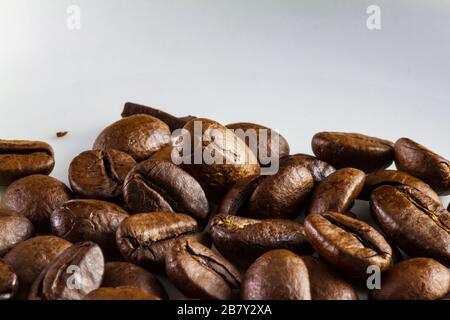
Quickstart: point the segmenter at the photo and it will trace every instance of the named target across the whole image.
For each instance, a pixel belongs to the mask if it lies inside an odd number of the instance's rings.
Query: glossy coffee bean
[[[241,293],[242,300],[311,300],[311,293],[309,276],[307,267],[301,258],[288,250],[282,249],[280,250],[274,250],[266,253],[257,259],[250,267],[247,271],[242,282]]]
[[[311,244],[324,260],[346,275],[357,280],[360,280],[367,276],[368,267],[372,266],[376,266],[382,271],[388,270],[392,263],[392,249],[380,233],[375,229],[366,223],[343,214],[332,212],[328,212],[323,214],[312,214],[307,217],[305,221],[305,229],[306,235]]]
[[[155,296],[140,288],[132,287],[117,287],[115,288],[100,288],[95,290],[91,292],[85,296],[84,300],[103,301],[112,301],[116,300],[123,301],[130,301],[134,300],[136,301],[157,300],[161,300]]]
[[[428,257],[433,258],[447,265],[450,265],[450,213],[443,207],[441,203],[434,200],[418,190],[407,186],[381,186],[372,193],[370,202],[372,214],[388,237],[392,239],[398,246],[410,256],[415,257]]]
[[[129,171],[136,165],[136,161],[129,155],[123,152],[115,150],[101,151],[103,150],[92,150],[83,152],[72,160],[69,169],[69,181],[72,189],[77,196],[81,198],[105,200],[110,201],[117,201],[121,199],[124,180]]]
[[[38,174],[42,174],[46,175],[50,174],[54,167],[55,163],[54,152],[51,146],[44,142],[36,141],[3,140],[2,140],[0,140],[0,185],[4,186],[8,185],[14,181],[29,175]]]
[[[358,300],[358,296],[354,288],[339,275],[330,267],[325,263],[319,259],[311,256],[303,256],[301,257],[307,268],[310,281],[312,300]]]
[[[53,260],[34,282],[29,295],[29,299],[34,300],[81,300],[90,292],[100,287],[104,271],[104,260],[102,252],[99,246],[92,242],[82,242],[73,245],[66,249],[57,257]]]
[[[285,165],[291,163],[296,163],[301,165],[305,167],[309,170],[313,177],[315,183],[318,184],[330,175],[336,171],[335,168],[326,162],[318,159],[316,157],[304,154],[296,154],[294,155],[286,156],[280,159],[280,165]]]
[[[116,247],[115,237],[116,231],[121,222],[129,216],[127,212],[117,205],[108,202],[97,200],[72,200],[67,202],[53,212],[51,216],[51,223],[53,232],[57,235],[71,242],[91,241],[96,243],[100,246],[107,257],[121,257]]]
[[[92,149],[99,150],[106,150],[115,149],[126,153],[132,156],[136,161],[140,162],[148,158],[154,153],[166,145],[170,143],[170,137],[171,133],[169,127],[163,122],[151,116],[141,114],[124,118],[114,123],[103,130],[97,138]]]
[[[0,260],[0,300],[9,300],[14,299],[18,291],[19,286],[19,282],[18,277],[12,268],[8,263],[1,259]]]
[[[12,248],[16,245],[32,236],[34,232],[33,224],[24,216],[15,211],[6,209],[0,209],[0,257],[4,255]]]
[[[28,218],[34,225],[36,232],[48,232],[50,229],[50,215],[54,210],[73,198],[71,191],[64,183],[54,178],[43,175],[32,175],[20,179],[11,184],[6,190],[1,200],[1,206],[4,208],[14,210]]]
[[[4,260],[9,263],[19,278],[20,286],[20,297],[26,296],[28,289],[34,281],[53,259],[57,257],[62,252],[71,245],[71,243],[61,238],[54,236],[38,236],[20,243],[4,256]]]
[[[116,240],[117,246],[125,259],[130,262],[146,268],[157,269],[163,267],[166,253],[177,237],[185,235],[191,235],[199,231],[197,222],[191,217],[187,215],[168,212],[156,212],[152,213],[144,213],[131,216],[123,221],[120,225],[116,233]]]
[[[130,172],[126,178],[124,186],[124,197],[128,207],[134,212],[138,213],[143,212],[183,212],[190,215],[202,224],[207,222],[209,211],[209,205],[205,194],[199,183],[188,173],[174,164],[168,161],[153,160],[149,159],[139,164]]]
[[[450,161],[439,155],[422,145],[408,138],[401,138],[395,144],[395,162],[398,169],[406,172],[422,180],[428,184],[440,195],[450,195]]]
[[[365,184],[363,190],[359,196],[359,198],[365,200],[369,200],[371,194],[374,190],[380,186],[385,185],[389,185],[393,186],[404,185],[415,188],[437,201],[441,201],[439,197],[436,193],[429,185],[424,182],[405,172],[392,170],[381,170],[366,175]]]
[[[215,252],[192,239],[183,238],[176,241],[170,249],[166,257],[166,273],[173,284],[184,294],[190,298],[194,298],[212,300],[231,300],[239,298],[239,294],[241,279],[239,271],[229,262],[224,258]]]
[[[435,300],[440,299],[446,296],[450,289],[450,274],[446,267],[432,259],[424,258],[417,258],[404,261],[396,265],[386,272],[381,278],[381,286],[380,290],[372,290],[370,296],[372,299],[379,300]]]
[[[168,297],[166,292],[157,277],[156,277],[151,273],[140,267],[131,263],[125,262],[109,262],[105,264],[105,270],[103,278],[102,287],[108,288],[127,287],[134,287],[139,288],[161,299],[167,299]]]
[[[303,225],[295,221],[283,219],[271,219],[259,220],[229,215],[219,214],[214,217],[210,224],[210,233],[216,247],[224,256],[237,265],[247,267],[260,256],[269,251],[276,249],[287,249],[298,253],[305,254],[312,253],[312,249],[306,238]]]
[[[394,160],[394,152],[393,143],[389,141],[356,133],[326,132],[321,132],[314,136],[312,142],[312,148],[314,153],[318,158],[331,164],[338,169],[348,167],[356,168],[368,173],[378,170],[384,169],[390,166]]]
[[[310,200],[309,213],[322,213],[328,211],[332,211],[344,213],[349,210],[363,188],[365,181],[365,173],[359,170],[352,168],[344,168],[333,173],[324,180],[316,187]]]

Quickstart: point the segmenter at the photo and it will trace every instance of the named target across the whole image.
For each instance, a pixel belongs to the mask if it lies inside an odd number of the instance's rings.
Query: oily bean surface
[[[319,159],[313,156],[305,154],[296,154],[294,155],[286,156],[280,159],[280,166],[286,165],[290,163],[296,163],[301,165],[305,167],[309,170],[313,177],[315,184],[317,184],[324,180],[327,177],[336,171],[334,167],[326,162]]]
[[[0,209],[0,257],[6,254],[8,251],[21,242],[26,240],[32,236],[34,232],[34,229],[32,224],[26,217],[19,213],[15,211],[7,209]]]
[[[18,291],[19,286],[19,282],[18,277],[12,268],[8,263],[1,259],[0,260],[0,300],[9,300],[14,299]]]

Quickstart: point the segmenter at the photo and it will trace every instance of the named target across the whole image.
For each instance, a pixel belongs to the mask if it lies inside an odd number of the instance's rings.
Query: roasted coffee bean
[[[116,242],[118,247],[124,258],[128,261],[143,267],[157,270],[163,266],[166,253],[177,237],[194,233],[199,231],[197,222],[191,217],[187,215],[168,212],[155,212],[153,213],[144,213],[131,216],[123,221],[120,225],[116,233]]]
[[[97,138],[92,149],[105,150],[115,149],[126,153],[132,156],[136,161],[140,162],[147,159],[154,153],[171,142],[170,137],[171,133],[169,127],[163,122],[156,118],[146,115],[140,114],[124,118],[114,123],[103,130]]]
[[[294,155],[286,156],[280,159],[280,165],[285,165],[291,163],[296,163],[301,165],[305,167],[309,170],[313,177],[316,184],[321,182],[330,175],[336,171],[335,168],[326,162],[318,159],[316,157],[304,154],[296,154]]]
[[[310,282],[307,268],[303,259],[288,250],[282,249],[280,250],[274,250],[264,254],[253,263],[247,271],[242,282],[241,293],[242,300],[311,300],[311,295]]]
[[[407,138],[401,138],[395,144],[395,162],[398,169],[406,172],[422,180],[427,183],[440,195],[450,195],[450,161],[430,150],[424,146],[414,141]]]
[[[394,144],[389,141],[360,134],[354,133],[328,132],[321,132],[314,136],[312,142],[312,148],[314,153],[318,158],[331,164],[338,169],[348,167],[356,168],[366,172],[366,173],[387,168],[394,162]]]
[[[404,261],[396,265],[386,272],[381,278],[381,289],[370,291],[370,298],[377,300],[435,300],[440,299],[446,296],[450,289],[450,274],[446,267],[432,259],[424,258],[417,258]]]
[[[241,279],[239,271],[228,261],[215,252],[192,239],[184,238],[176,241],[172,246],[166,256],[166,273],[174,285],[184,294],[190,298],[194,298],[212,300],[231,300],[239,298],[239,294]]]
[[[404,251],[410,256],[415,257],[428,257],[433,258],[447,265],[450,265],[450,213],[443,207],[441,203],[434,200],[418,190],[407,186],[381,186],[372,193],[370,203],[372,213],[385,233]]]
[[[380,233],[375,229],[366,223],[339,213],[331,212],[320,214],[312,214],[307,217],[305,221],[305,229],[306,235],[311,244],[324,260],[346,275],[356,280],[360,280],[367,276],[367,270],[369,266],[377,266],[382,272],[388,269],[392,263],[392,249]]]
[[[50,174],[53,169],[55,164],[54,153],[52,147],[45,142],[35,141],[2,140],[0,141],[0,186],[6,186],[16,180],[29,175],[38,174],[42,174],[46,175]]]
[[[70,247],[71,243],[61,238],[54,236],[41,236],[32,238],[20,243],[4,256],[4,260],[12,266],[19,279],[20,285],[20,297],[26,296],[28,290],[32,283],[47,266],[51,261],[67,248]]]
[[[352,168],[345,168],[336,171],[325,179],[316,187],[310,200],[309,213],[321,213],[329,211],[334,211],[344,213],[349,210],[363,188],[365,181],[365,173],[359,170]]]
[[[150,159],[139,164],[130,172],[126,178],[124,186],[124,198],[129,208],[135,213],[146,212],[183,212],[190,215],[202,224],[207,222],[209,211],[209,205],[205,194],[201,186],[192,176],[182,169],[169,161],[162,161]]]
[[[34,229],[32,223],[24,216],[15,211],[6,209],[0,209],[0,257],[4,255],[12,248],[19,243],[29,238],[33,235]]]
[[[103,278],[102,287],[108,288],[125,287],[135,287],[143,290],[150,294],[162,299],[167,299],[168,297],[164,288],[156,277],[145,269],[131,263],[125,262],[109,262],[105,264],[105,270]]]
[[[9,300],[15,298],[18,291],[19,285],[18,277],[10,265],[4,261],[5,260],[0,259],[0,300]]]
[[[307,268],[310,280],[311,294],[312,300],[358,300],[358,296],[354,288],[339,275],[332,270],[328,265],[319,259],[311,256],[303,256],[301,257]]]
[[[77,196],[81,198],[94,199],[113,201],[121,200],[122,194],[123,184],[126,176],[132,168],[136,165],[136,161],[129,155],[123,152],[115,150],[102,151],[100,150],[95,150],[91,151],[85,151],[73,159],[69,168],[69,181],[72,189]]]
[[[359,198],[365,200],[369,200],[371,194],[374,190],[380,186],[385,185],[397,186],[398,185],[406,185],[417,189],[437,201],[441,201],[439,197],[436,193],[429,185],[409,174],[401,171],[389,170],[381,170],[373,173],[367,174],[363,190],[359,196]]]
[[[127,301],[135,300],[139,301],[150,300],[161,300],[155,296],[140,288],[132,287],[117,287],[115,288],[100,288],[95,290],[91,292],[85,296],[84,300],[88,300],[101,301],[103,300],[108,301],[118,300],[123,301]]]
[[[256,176],[256,175],[244,179],[236,183],[227,193],[222,200],[218,209],[218,213],[236,215],[234,214],[249,215],[248,202],[256,188],[263,179],[265,179],[265,176]]]
[[[91,241],[97,243],[102,249],[107,258],[112,258],[121,257],[116,247],[115,237],[116,231],[120,223],[129,216],[127,212],[117,205],[108,202],[97,200],[72,200],[64,204],[53,212],[51,216],[51,223],[53,232],[57,235],[69,241],[74,242]]]
[[[28,218],[33,224],[36,232],[46,232],[50,230],[50,216],[53,211],[64,203],[72,199],[72,194],[69,188],[62,182],[54,178],[43,175],[32,175],[20,179],[11,184],[6,190],[1,200],[1,206],[4,208],[14,210]]]
[[[276,249],[286,249],[303,254],[309,254],[313,251],[306,238],[303,225],[295,221],[282,219],[273,219],[259,220],[229,215],[219,214],[212,219],[210,231],[213,241],[216,247],[224,256],[237,265],[247,267],[260,256],[269,251]]]
[[[227,125],[226,127],[231,130],[247,144],[255,154],[261,166],[266,166],[270,165],[270,158],[278,160],[281,157],[289,155],[290,149],[288,142],[281,134],[267,127],[258,124],[250,123],[245,123],[235,123]],[[276,144],[272,147],[272,142]]]
[[[230,130],[218,123],[208,119],[195,119],[188,122],[184,127],[185,134],[181,136],[183,142],[182,146],[186,144],[185,138],[190,142],[191,150],[179,150],[181,146],[177,144],[176,152],[186,160],[184,166],[201,184],[212,200],[220,199],[223,195],[229,189],[238,181],[253,175],[257,175],[261,172],[257,159],[245,142],[241,140]],[[198,160],[196,154],[204,157]]]
[[[29,295],[29,299],[34,300],[81,300],[90,292],[100,287],[104,271],[104,260],[102,252],[99,246],[92,242],[82,242],[73,245],[65,250],[50,263],[34,282]]]

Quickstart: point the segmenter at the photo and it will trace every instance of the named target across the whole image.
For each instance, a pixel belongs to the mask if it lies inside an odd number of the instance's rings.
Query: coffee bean
[[[195,298],[211,300],[231,300],[239,298],[239,293],[241,280],[239,271],[228,261],[210,249],[192,239],[183,238],[176,241],[170,249],[166,257],[166,272],[169,278],[178,289],[189,298]]]
[[[108,202],[97,200],[72,200],[64,204],[53,212],[51,216],[51,223],[53,232],[57,235],[71,242],[91,241],[97,243],[102,249],[107,258],[121,257],[116,247],[115,237],[116,231],[120,223],[129,216],[127,212],[117,205]]]
[[[377,300],[436,300],[445,297],[450,288],[450,274],[446,267],[432,259],[424,258],[417,258],[404,261],[396,265],[386,272],[381,278],[381,289],[370,291],[370,298]]]
[[[100,288],[95,290],[91,292],[85,296],[84,300],[103,301],[101,300],[110,301],[116,300],[123,301],[127,301],[135,300],[139,301],[150,300],[160,300],[159,298],[147,292],[140,288],[132,287],[119,287],[115,288]]]
[[[329,211],[334,211],[344,213],[348,211],[363,188],[365,181],[365,173],[359,170],[352,168],[344,168],[333,173],[324,180],[316,187],[310,200],[309,213],[321,213]]]
[[[332,270],[328,265],[319,259],[311,256],[303,256],[301,257],[307,268],[310,280],[311,294],[312,300],[358,300],[358,296],[354,288],[339,275]]]
[[[428,257],[433,258],[447,265],[450,265],[450,213],[443,207],[441,203],[434,200],[418,190],[407,186],[381,186],[372,193],[370,203],[372,213],[385,233],[404,251],[409,255],[413,257]]]
[[[33,282],[52,260],[67,248],[70,247],[71,243],[61,238],[54,236],[38,236],[20,243],[4,256],[4,260],[9,263],[19,278],[20,286],[20,291],[19,296],[22,297],[26,296],[29,288]]]
[[[274,250],[266,253],[257,259],[250,267],[247,271],[242,282],[241,293],[242,300],[311,300],[311,295],[310,282],[307,267],[301,258],[288,250],[282,249],[280,250]]]
[[[127,287],[134,287],[139,288],[161,299],[167,299],[168,297],[164,288],[156,277],[145,269],[128,262],[109,262],[105,264],[105,270],[102,285],[102,287],[108,288]]]
[[[32,236],[34,232],[33,224],[24,216],[15,211],[6,209],[0,209],[0,257],[6,254],[8,251],[21,242],[24,241]]]
[[[28,218],[33,224],[36,232],[48,232],[50,229],[50,216],[53,211],[67,201],[72,199],[72,194],[69,188],[62,182],[54,178],[43,175],[32,175],[20,179],[11,184],[6,190],[1,200],[0,205],[4,208],[14,210]]]
[[[256,175],[254,176],[248,177],[236,183],[227,193],[222,200],[218,209],[219,213],[235,215],[236,214],[249,215],[248,202],[256,188],[263,179],[265,179],[265,176],[260,176]]]
[[[280,159],[280,165],[286,165],[290,163],[296,163],[305,167],[309,170],[313,177],[315,183],[317,184],[321,182],[330,175],[336,171],[335,168],[326,162],[318,159],[316,157],[304,154],[296,154],[294,155],[286,156]]]
[[[136,166],[128,175],[125,181],[124,188],[124,198],[129,208],[135,213],[146,212],[183,212],[190,215],[202,224],[207,222],[209,211],[209,205],[205,194],[199,183],[189,174],[179,167],[168,161],[153,160],[149,159]]]
[[[394,155],[393,143],[389,141],[377,138],[355,133],[327,132],[321,132],[314,136],[312,142],[312,148],[314,153],[318,158],[331,164],[338,169],[348,167],[356,168],[366,172],[371,172],[387,168],[393,163]]]
[[[92,149],[105,150],[115,149],[126,153],[132,156],[136,161],[140,162],[147,159],[154,153],[171,142],[170,137],[171,133],[169,127],[163,122],[151,116],[141,114],[125,118],[114,123],[103,130],[97,138]]]
[[[437,201],[441,201],[439,197],[436,193],[429,185],[409,174],[401,171],[389,170],[382,170],[373,173],[367,174],[363,190],[359,196],[359,198],[365,200],[369,200],[371,194],[374,190],[380,186],[385,185],[397,186],[398,185],[406,185],[417,189]]]
[[[311,244],[324,260],[346,275],[357,280],[360,280],[367,276],[367,271],[369,266],[376,266],[382,271],[388,270],[392,263],[392,250],[390,246],[379,232],[365,222],[349,217],[343,214],[331,212],[320,214],[312,214],[307,217],[305,221],[305,229],[306,235]]]
[[[168,212],[156,212],[152,213],[146,213],[134,215],[121,222],[116,234],[116,240],[117,246],[125,259],[128,261],[143,267],[157,270],[163,266],[166,253],[177,237],[194,233],[199,231],[197,222],[191,217],[187,215]]]
[[[115,150],[102,151],[100,150],[95,150],[91,151],[85,151],[72,160],[69,169],[69,181],[72,189],[77,196],[81,198],[105,200],[108,201],[119,201],[122,197],[123,184],[126,176],[132,168],[136,165],[136,161],[129,155],[123,152]]]
[[[0,141],[0,185],[4,186],[8,185],[14,181],[23,177],[35,174],[42,174],[47,175],[51,173],[55,164],[54,153],[52,147],[45,142],[35,141],[2,140]]]
[[[19,285],[18,277],[10,265],[4,261],[5,260],[0,259],[0,300],[9,300],[15,298],[18,291]]]
[[[439,155],[422,145],[408,138],[401,138],[395,144],[395,162],[398,169],[406,172],[422,180],[428,184],[440,195],[450,195],[450,161]]]
[[[100,287],[104,271],[104,260],[102,252],[99,246],[92,242],[82,242],[73,245],[66,249],[57,257],[53,260],[34,282],[29,295],[29,300],[81,300],[90,292]]]
[[[260,256],[269,251],[276,249],[287,249],[298,253],[305,254],[312,253],[312,249],[306,239],[303,225],[295,221],[282,219],[273,219],[259,220],[229,215],[220,214],[215,216],[211,223],[210,233],[216,247],[224,256],[237,265],[247,267]]]

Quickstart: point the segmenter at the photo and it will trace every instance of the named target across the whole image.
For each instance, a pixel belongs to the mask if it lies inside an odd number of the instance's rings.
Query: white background
[[[124,102],[130,101],[153,105],[178,115],[190,114],[212,118],[224,123],[243,121],[257,122],[277,129],[289,140],[293,152],[310,152],[310,141],[314,133],[325,130],[360,132],[393,140],[405,136],[413,138],[449,158],[450,106],[450,0],[424,0],[368,1],[329,0],[325,1],[207,0],[152,1],[148,0],[0,0],[0,138],[44,140],[53,145],[58,162],[52,175],[67,182],[67,171],[70,160],[80,152],[90,148],[96,136],[105,126],[119,118]],[[381,7],[382,31],[369,31],[366,26],[366,9],[372,3]],[[70,31],[67,27],[67,7],[73,3],[81,8],[81,30]],[[71,131],[64,139],[55,139],[56,131]]]

